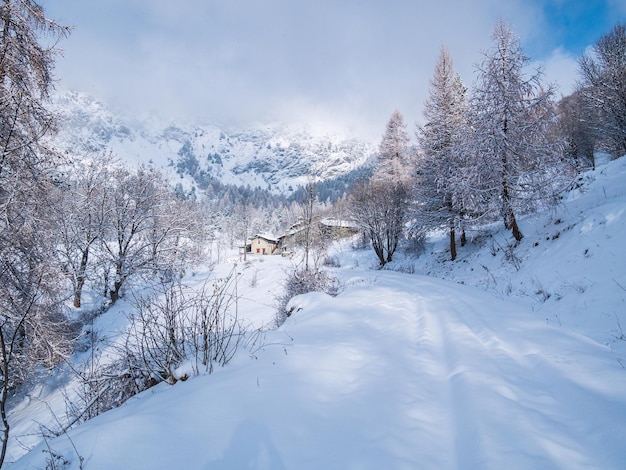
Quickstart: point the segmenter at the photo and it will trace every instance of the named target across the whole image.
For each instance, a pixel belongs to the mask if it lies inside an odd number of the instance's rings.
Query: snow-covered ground
[[[370,250],[354,251],[349,244],[336,245],[333,255],[341,267],[331,269],[345,287],[337,298],[314,292],[291,300],[296,312],[279,328],[265,333],[262,347],[242,351],[227,367],[172,385],[160,385],[36,448],[9,467],[23,469],[45,468],[51,450],[66,458],[71,469],[268,469],[625,468],[626,447],[626,251],[622,237],[626,230],[626,157],[587,175],[583,186],[552,213],[526,217],[520,222],[525,239],[510,251],[511,236],[497,226],[481,232],[469,232],[472,239],[455,262],[446,261],[446,236],[429,240],[421,257],[398,256],[393,267],[406,273],[372,269],[376,260]],[[278,257],[250,257],[249,263],[239,263],[240,314],[256,327],[272,323],[274,299],[291,261]],[[25,443],[31,420],[51,420],[43,401],[59,407],[59,393],[42,387],[12,412],[13,433]],[[122,303],[97,321],[101,336],[120,328]],[[213,275],[225,274],[233,263],[218,264]],[[25,452],[12,442],[13,459]],[[188,282],[200,283],[204,274],[198,271]]]

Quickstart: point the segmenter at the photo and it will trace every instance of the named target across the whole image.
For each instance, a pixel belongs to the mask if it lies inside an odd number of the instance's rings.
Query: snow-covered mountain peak
[[[286,192],[306,182],[309,177],[325,180],[341,177],[370,163],[377,150],[376,145],[356,138],[343,131],[326,128],[320,124],[273,124],[244,129],[224,129],[214,125],[161,122],[156,118],[141,120],[112,111],[107,105],[85,93],[68,91],[59,93],[54,99],[54,108],[60,118],[60,131],[55,144],[66,153],[76,155],[110,152],[116,157],[131,164],[150,164],[180,175],[190,185],[201,189],[209,178],[217,179],[223,183],[260,187],[275,192]]]

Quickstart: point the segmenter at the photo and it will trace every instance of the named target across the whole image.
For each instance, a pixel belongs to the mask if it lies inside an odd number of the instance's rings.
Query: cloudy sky
[[[626,0],[435,0],[127,0],[43,0],[46,15],[76,29],[59,46],[64,50],[56,65],[57,88],[84,91],[136,116],[157,115],[163,118],[241,127],[258,123],[287,122],[310,122],[350,128],[375,139],[382,134],[386,121],[396,108],[401,111],[410,130],[419,119],[441,44],[450,51],[456,70],[470,88],[475,78],[474,67],[490,44],[490,34],[499,17],[505,20],[519,36],[524,50],[534,63],[544,65],[547,80],[557,83],[562,94],[569,94],[577,77],[576,58],[617,23],[626,21]]]

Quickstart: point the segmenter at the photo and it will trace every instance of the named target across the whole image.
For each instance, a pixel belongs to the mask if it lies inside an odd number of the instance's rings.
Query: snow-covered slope
[[[376,146],[353,137],[328,133],[301,126],[268,126],[244,130],[227,130],[216,127],[173,123],[166,124],[150,120],[129,119],[113,112],[105,104],[86,94],[75,92],[63,92],[56,95],[54,108],[60,116],[60,133],[54,142],[62,151],[75,155],[109,152],[123,161],[136,164],[152,164],[172,173],[178,172],[201,189],[208,178],[215,178],[224,183],[247,185],[284,193],[305,183],[310,176],[322,180],[337,178],[370,163],[376,151]]]
[[[318,294],[295,300],[302,310],[268,338],[270,343],[252,359],[245,357],[219,372],[170,387],[162,385],[69,433],[86,469],[124,468],[133,469],[299,469],[594,468],[617,468],[626,459],[626,373],[613,358],[610,350],[577,333],[550,325],[515,305],[484,296],[481,291],[433,279],[386,273],[362,278],[365,285],[351,287],[336,299]],[[73,463],[69,468],[79,468],[76,454],[66,437],[49,443]],[[34,452],[19,464],[32,469],[43,455]]]
[[[567,195],[565,201],[550,212],[523,217],[520,226],[525,238],[515,246],[509,232],[501,229],[501,223],[489,230],[468,231],[468,237],[475,239],[466,247],[459,249],[456,262],[447,261],[449,254],[445,237],[431,239],[427,246],[427,253],[415,262],[415,271],[479,287],[501,298],[510,298],[526,304],[547,323],[577,328],[601,342],[607,343],[626,334],[626,248],[622,237],[626,230],[626,156],[601,166],[597,171],[587,174],[577,182],[579,188]]]
[[[375,256],[369,251],[355,251],[347,244],[336,247],[333,255],[340,267],[332,269],[346,287],[337,298],[314,292],[291,300],[297,311],[278,329],[266,333],[264,347],[240,354],[228,367],[172,386],[161,384],[130,400],[126,404],[37,447],[9,468],[44,468],[52,450],[68,461],[66,468],[307,469],[590,468],[619,469],[626,460],[626,339],[620,325],[626,325],[626,249],[620,237],[626,229],[626,159],[621,159],[587,175],[583,186],[553,213],[522,218],[523,242],[510,252],[511,235],[495,226],[474,237],[455,263],[445,261],[446,237],[430,239],[422,257],[399,259],[395,266],[418,274],[374,270]],[[252,318],[256,326],[272,319],[271,296],[290,262],[280,257],[250,257],[240,281],[246,288],[239,314]]]

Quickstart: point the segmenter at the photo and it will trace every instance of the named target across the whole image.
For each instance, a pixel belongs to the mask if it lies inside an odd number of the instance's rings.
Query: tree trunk
[[[514,214],[512,209],[510,209],[510,219],[509,217],[510,227],[512,233],[517,242],[521,241],[523,237],[523,235],[520,230],[518,225]]]
[[[81,262],[76,282],[76,287],[75,287],[73,304],[75,308],[80,308],[81,306],[82,291],[85,281],[85,273],[88,261],[89,254],[89,250],[85,249],[82,254]]]
[[[76,286],[74,291],[73,306],[76,308],[81,308],[82,290],[85,280],[84,276],[80,275],[77,278]]]
[[[114,283],[114,287],[110,292],[110,298],[113,305],[120,297],[119,293],[122,285],[122,281],[121,279],[117,279]]]
[[[0,349],[2,354],[2,358],[0,366],[0,370],[2,373],[2,388],[0,396],[0,416],[3,427],[1,434],[2,443],[0,453],[0,467],[2,466],[6,457],[7,448],[10,430],[10,426],[8,421],[6,408],[9,391],[9,353],[7,349],[7,344],[5,343],[4,332],[0,330]]]
[[[110,299],[113,304],[119,299],[120,295],[120,291],[123,283],[122,266],[123,261],[118,261],[116,268],[116,273],[113,290],[110,291]]]
[[[511,202],[511,197],[508,185],[508,163],[507,152],[505,151],[502,156],[502,194],[503,214],[505,228],[510,229],[517,242],[521,241],[523,236],[517,224],[513,209]],[[504,120],[503,131],[506,136],[508,129],[508,121],[506,117]]]
[[[505,228],[510,229],[514,237],[517,242],[521,241],[523,237],[518,225],[516,219],[509,197],[508,187],[504,181],[503,184],[503,215]]]
[[[457,256],[455,237],[455,229],[453,221],[450,225],[449,233],[450,241],[450,251],[451,261],[455,260]]]

